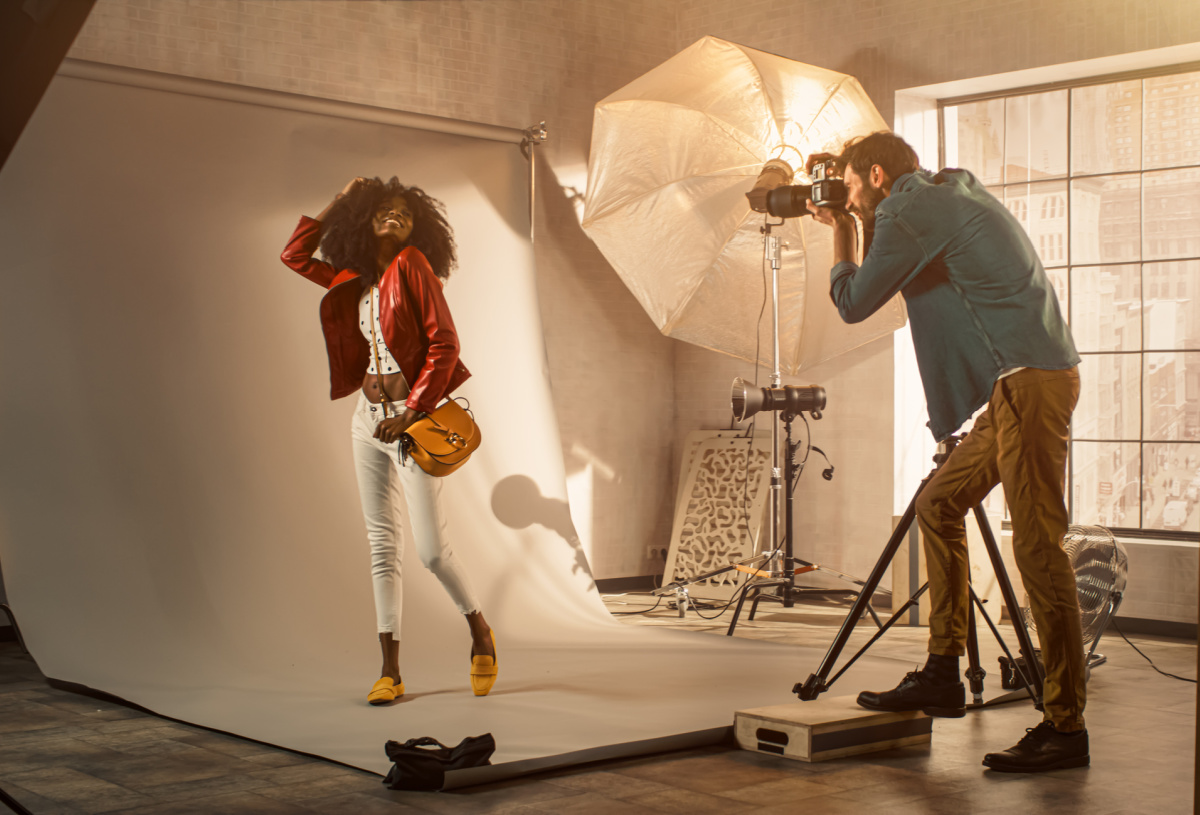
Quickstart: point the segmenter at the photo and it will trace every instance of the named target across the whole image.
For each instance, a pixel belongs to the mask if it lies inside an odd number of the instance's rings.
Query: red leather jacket
[[[411,245],[400,252],[385,271],[379,284],[380,316],[384,340],[411,387],[405,406],[428,414],[471,374],[459,359],[459,341],[441,285],[424,255]],[[339,399],[360,389],[368,367],[370,348],[359,327],[358,302],[363,291],[357,271],[337,269],[329,263],[312,258],[320,243],[321,223],[303,215],[281,256],[281,261],[300,275],[329,289],[320,304],[320,316],[330,364],[331,399]]]

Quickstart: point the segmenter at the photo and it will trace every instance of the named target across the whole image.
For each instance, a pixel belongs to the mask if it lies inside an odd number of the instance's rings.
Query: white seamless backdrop
[[[13,603],[30,646],[46,674],[122,694],[130,682],[207,684],[268,658],[304,671],[331,657],[361,663],[367,680],[376,659],[367,552],[347,436],[353,397],[331,403],[317,309],[323,290],[289,271],[277,258],[301,212],[313,215],[354,175],[396,175],[442,199],[459,238],[460,266],[446,288],[473,376],[462,388],[483,427],[485,443],[469,465],[445,483],[451,536],[499,630],[559,627],[581,617],[608,623],[571,531],[554,414],[550,404],[528,236],[527,164],[516,145],[59,76],[0,176],[6,279],[1,318],[5,466],[1,546]],[[406,552],[405,650],[443,642],[463,651],[466,629],[441,589]],[[515,427],[537,427],[536,434],[504,432]]]
[[[448,743],[489,730],[498,738],[497,762],[529,769],[721,736],[737,708],[788,702],[790,685],[820,658],[764,644],[620,626],[604,611],[570,518],[556,420],[552,410],[528,234],[527,164],[516,145],[234,101],[59,75],[0,175],[0,236],[6,276],[0,307],[0,441],[5,452],[0,485],[0,552],[10,599],[34,657],[47,676],[115,694],[159,713],[383,772],[383,741],[431,734]],[[446,289],[473,377],[462,388],[483,427],[484,446],[444,488],[451,537],[497,633],[500,679],[487,700],[469,695],[467,628],[436,580],[406,551],[402,668],[409,693],[399,705],[369,709],[364,698],[379,669],[367,550],[348,442],[352,398],[332,403],[317,310],[323,290],[284,268],[278,257],[300,214],[316,214],[353,175],[395,175],[443,199],[458,237],[461,267]]]

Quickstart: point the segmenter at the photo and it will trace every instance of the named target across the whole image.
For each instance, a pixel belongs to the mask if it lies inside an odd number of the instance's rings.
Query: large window
[[[1073,420],[1069,472],[1069,497],[1072,522],[1195,538],[1200,530],[1200,71],[1193,65],[1151,75],[1096,79],[1067,87],[946,101],[941,105],[943,165],[970,169],[1025,227],[1052,281],[1081,355],[1082,394]]]

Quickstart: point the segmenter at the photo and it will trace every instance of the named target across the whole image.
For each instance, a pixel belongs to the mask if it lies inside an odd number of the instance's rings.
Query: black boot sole
[[[1079,768],[1089,766],[1090,762],[1090,756],[1084,756],[1064,759],[1044,766],[1034,766],[996,765],[990,764],[985,760],[982,765],[995,772],[1010,773],[1029,773],[1046,772],[1055,770]]]
[[[856,699],[856,703],[862,708],[876,712],[913,712],[920,711],[931,717],[946,718],[961,718],[965,716],[966,708],[950,707],[937,707],[933,706],[921,707],[895,707],[865,703],[860,699]]]

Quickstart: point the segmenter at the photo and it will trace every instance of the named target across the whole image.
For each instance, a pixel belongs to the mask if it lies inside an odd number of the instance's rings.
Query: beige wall
[[[475,0],[388,2],[321,0],[99,0],[70,57],[521,128],[545,118],[550,130],[539,193],[537,256],[542,314],[568,475],[590,469],[594,492],[591,530],[579,530],[594,541],[592,561],[597,578],[647,573],[654,566],[644,555],[669,535],[680,438],[690,429],[727,425],[728,382],[749,367],[725,357],[661,337],[576,223],[569,195],[582,190],[593,103],[706,33],[857,76],[889,122],[897,89],[1200,40],[1200,17],[1193,0],[1062,0],[1035,2],[864,0],[837,5],[793,0]],[[801,555],[856,574],[867,571],[888,533],[892,508],[892,352],[889,338],[800,376],[796,383],[819,382],[830,391],[829,413],[815,428],[815,442],[833,455],[838,474],[831,485],[809,472],[796,495]]]
[[[786,0],[756,0],[739,4],[705,0],[679,0],[679,41],[686,43],[708,34],[856,76],[888,122],[892,120],[894,92],[899,89],[1200,41],[1200,13],[1194,0],[1009,0],[1000,3],[989,0],[855,0],[846,3],[790,2]]]

